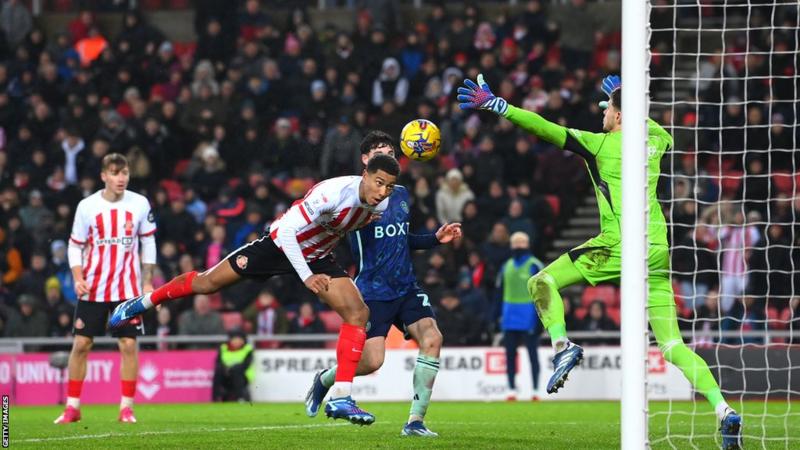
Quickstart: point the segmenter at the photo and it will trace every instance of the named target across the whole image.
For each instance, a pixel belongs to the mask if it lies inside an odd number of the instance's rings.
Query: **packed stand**
[[[718,331],[792,330],[800,320],[797,270],[800,264],[798,223],[800,174],[796,146],[800,132],[797,126],[796,98],[800,87],[798,75],[797,31],[798,15],[796,8],[787,5],[725,6],[727,31],[715,44],[716,48],[696,59],[696,33],[675,38],[674,20],[700,28],[721,27],[713,21],[722,16],[721,6],[672,8],[666,0],[655,1],[652,19],[654,56],[651,68],[656,90],[670,92],[669,78],[675,67],[691,67],[696,71],[690,85],[674,88],[671,98],[675,107],[661,108],[661,120],[675,136],[675,152],[665,159],[664,175],[672,181],[665,180],[660,198],[672,198],[663,204],[672,229],[674,281],[687,328],[695,327],[696,343],[720,342]],[[766,343],[763,337],[723,338],[726,343]]]
[[[404,162],[401,182],[412,193],[412,232],[433,232],[444,221],[463,221],[465,239],[414,256],[420,284],[430,295],[449,345],[485,345],[497,329],[499,294],[495,288],[498,267],[510,257],[509,235],[517,230],[529,233],[534,253],[541,256],[578,203],[591,191],[583,160],[515,129],[510,122],[488,115],[468,114],[456,107],[454,91],[464,78],[482,73],[505,99],[571,127],[601,131],[598,80],[608,73],[619,73],[619,31],[607,29],[582,0],[574,0],[561,15],[549,15],[541,1],[526,1],[520,11],[487,14],[471,3],[454,14],[440,4],[425,5],[419,22],[400,24],[401,16],[359,9],[352,33],[329,25],[312,28],[307,11],[298,8],[275,16],[256,0],[247,0],[237,9],[217,2],[199,2],[195,20],[197,42],[173,42],[135,11],[123,13],[121,30],[113,35],[99,27],[91,10],[80,12],[67,28],[47,39],[19,2],[4,2],[2,16],[27,18],[4,21],[5,44],[0,46],[0,123],[4,135],[0,155],[0,237],[4,336],[70,336],[72,308],[76,300],[66,259],[66,247],[75,207],[81,198],[101,188],[99,160],[110,152],[121,152],[131,160],[131,187],[151,199],[158,226],[158,285],[180,273],[212,267],[240,245],[260,236],[266,225],[321,178],[361,173],[358,143],[367,130],[380,129],[395,135],[410,118],[427,118],[438,124],[443,134],[442,155],[427,163]],[[147,330],[159,334],[219,334],[236,326],[260,335],[332,331],[339,323],[297,280],[282,277],[263,284],[244,282],[218,294],[170,304],[148,318]],[[593,306],[587,316],[574,319],[590,329],[617,327],[618,319],[596,314]],[[336,253],[340,263],[354,271],[346,247]]]

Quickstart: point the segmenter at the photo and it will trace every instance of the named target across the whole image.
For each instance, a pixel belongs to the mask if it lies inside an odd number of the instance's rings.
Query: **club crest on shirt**
[[[124,229],[126,233],[131,233],[133,230],[134,226],[132,221],[131,220],[127,220],[124,225]]]
[[[147,216],[147,221],[151,223],[154,223],[155,221],[154,211],[150,210]]]
[[[401,205],[401,209],[407,214],[409,213],[409,207],[406,201],[402,201],[400,207]]]
[[[235,261],[237,266],[242,270],[246,270],[248,263],[248,257],[243,255],[238,255]]]

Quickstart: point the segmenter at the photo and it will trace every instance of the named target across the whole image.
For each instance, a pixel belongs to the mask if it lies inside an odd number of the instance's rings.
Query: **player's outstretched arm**
[[[464,86],[458,88],[458,99],[460,108],[464,110],[476,109],[491,111],[506,118],[519,127],[532,134],[563,149],[566,141],[567,133],[566,128],[553,122],[548,121],[539,114],[510,105],[504,98],[495,96],[484,79],[481,73],[477,78],[477,83],[465,78]]]

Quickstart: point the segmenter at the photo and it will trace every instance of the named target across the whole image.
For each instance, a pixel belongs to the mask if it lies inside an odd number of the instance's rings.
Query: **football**
[[[426,161],[432,159],[439,152],[441,141],[441,134],[439,129],[433,122],[423,119],[415,119],[406,124],[402,130],[400,136],[400,146],[403,153],[411,159],[419,161]]]

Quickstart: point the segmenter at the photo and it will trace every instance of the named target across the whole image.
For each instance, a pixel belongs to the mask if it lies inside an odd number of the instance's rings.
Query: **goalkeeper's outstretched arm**
[[[481,74],[477,78],[477,84],[471,80],[465,80],[465,86],[458,89],[458,98],[460,109],[479,109],[491,111],[506,118],[522,129],[542,139],[563,149],[567,138],[567,128],[552,122],[548,121],[539,114],[508,104],[506,100],[493,94]]]
[[[509,104],[504,117],[527,132],[536,136],[562,149],[564,148],[567,136],[567,129],[560,125],[547,120],[537,113],[513,106]]]

